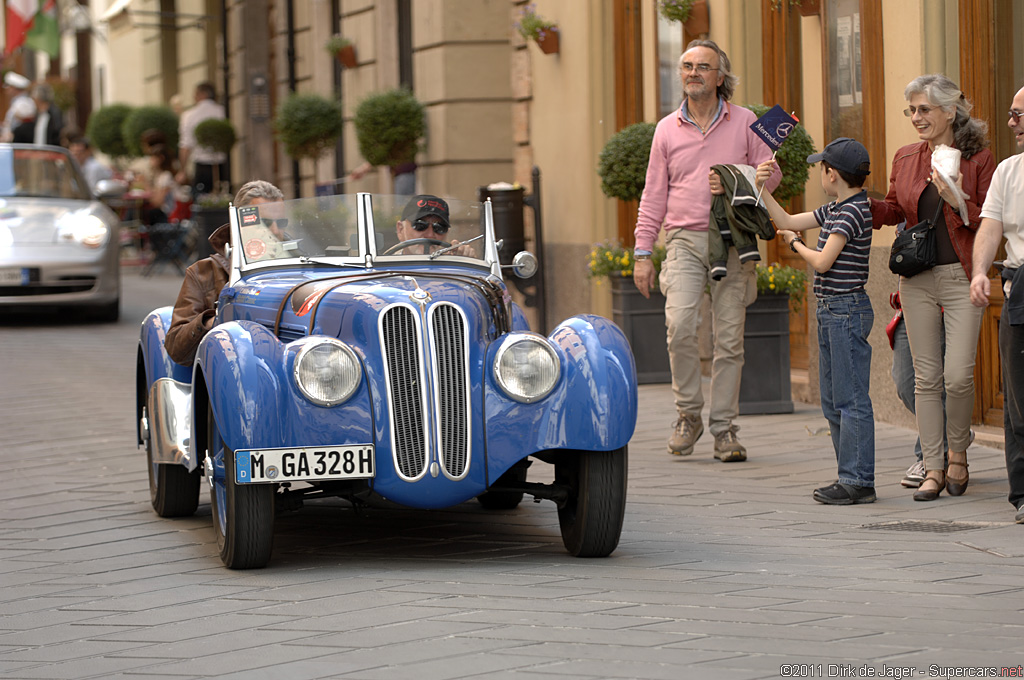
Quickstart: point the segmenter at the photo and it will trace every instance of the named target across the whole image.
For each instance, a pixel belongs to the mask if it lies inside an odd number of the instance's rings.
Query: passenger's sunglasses
[[[263,216],[262,221],[267,227],[271,227],[276,224],[278,229],[283,230],[287,227],[288,223],[288,219],[286,218],[275,219],[264,217]]]
[[[412,223],[412,227],[415,231],[420,232],[426,231],[427,229],[432,228],[435,233],[440,235],[447,233],[450,226],[443,222],[429,222],[425,220],[417,220]]]
[[[1018,112],[1012,109],[1008,112],[1009,118],[1012,118],[1015,125],[1019,123],[1022,116],[1024,116],[1024,112]]]

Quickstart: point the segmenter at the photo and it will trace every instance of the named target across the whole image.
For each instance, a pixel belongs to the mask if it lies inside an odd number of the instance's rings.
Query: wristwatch
[[[650,260],[652,256],[650,255],[652,254],[636,254],[635,256],[635,260],[639,261],[644,260]]]
[[[797,248],[796,250],[795,244],[799,242],[799,243],[803,244],[804,243],[801,237],[797,236],[792,239],[789,244],[790,249],[795,253],[798,253]]]

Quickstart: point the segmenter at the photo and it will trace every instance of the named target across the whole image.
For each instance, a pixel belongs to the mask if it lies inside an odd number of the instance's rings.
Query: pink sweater
[[[706,135],[702,135],[695,125],[683,119],[679,109],[659,121],[654,135],[644,189],[639,208],[635,233],[636,249],[651,250],[664,223],[666,231],[679,228],[703,232],[708,229],[711,200],[708,177],[712,164],[743,164],[755,167],[773,156],[771,148],[749,128],[757,117],[749,110],[725,101],[721,114]],[[781,173],[777,168],[765,187],[773,191],[782,179]]]

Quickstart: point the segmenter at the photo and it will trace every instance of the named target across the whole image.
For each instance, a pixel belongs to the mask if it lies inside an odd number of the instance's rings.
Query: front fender
[[[492,371],[488,372],[486,401],[488,450],[491,479],[495,478],[525,456],[548,450],[569,449],[580,451],[612,451],[626,446],[635,431],[638,399],[635,362],[627,340],[619,328],[609,320],[595,315],[581,315],[565,320],[547,338],[556,346],[561,362],[562,375],[556,388],[545,398],[530,405],[512,401],[498,386]],[[500,340],[490,348],[488,365],[492,367]]]
[[[175,363],[167,354],[164,345],[167,330],[170,326],[173,308],[169,306],[156,309],[149,314],[141,324],[139,344],[137,354],[136,385],[136,403],[137,445],[143,444],[143,434],[141,430],[142,413],[147,404],[148,396],[155,382],[164,378],[186,385],[191,384],[192,368]]]

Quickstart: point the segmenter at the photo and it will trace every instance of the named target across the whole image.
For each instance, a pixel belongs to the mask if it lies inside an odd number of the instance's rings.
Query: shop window
[[[682,98],[682,85],[679,73],[678,62],[683,50],[683,29],[680,23],[668,20],[657,12],[659,107],[659,119],[671,113],[680,105]]]

